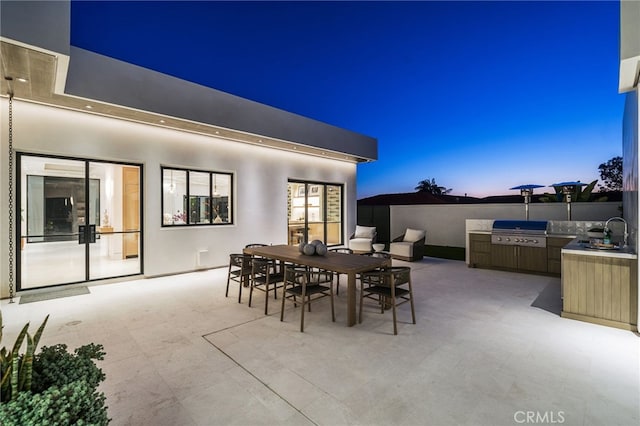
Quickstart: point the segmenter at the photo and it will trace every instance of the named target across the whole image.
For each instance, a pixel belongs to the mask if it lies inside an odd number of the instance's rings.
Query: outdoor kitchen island
[[[567,318],[634,331],[637,331],[638,295],[638,269],[637,254],[625,249],[611,250],[601,250],[590,248],[589,243],[577,238],[562,249],[562,267],[561,290],[563,302],[561,316]]]

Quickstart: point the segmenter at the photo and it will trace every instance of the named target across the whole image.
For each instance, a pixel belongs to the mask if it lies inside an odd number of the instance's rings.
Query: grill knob
[[[497,237],[497,241],[502,241],[502,238],[501,237]]]
[[[507,237],[506,240],[508,243],[510,240],[510,238]]]
[[[535,244],[538,244],[538,240],[533,240],[534,245]]]
[[[520,239],[516,238],[514,241],[517,243],[520,242]]]

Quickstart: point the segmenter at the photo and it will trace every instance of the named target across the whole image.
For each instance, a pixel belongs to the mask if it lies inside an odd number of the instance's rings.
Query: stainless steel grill
[[[546,237],[547,221],[533,221],[511,220],[495,220],[493,224],[491,239],[491,244],[537,247],[543,248],[546,247]]]

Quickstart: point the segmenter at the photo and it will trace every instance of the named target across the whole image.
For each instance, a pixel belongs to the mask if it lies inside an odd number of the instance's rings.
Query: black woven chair
[[[278,283],[282,283],[284,280],[284,273],[277,272],[274,261],[268,259],[253,257],[251,261],[251,280],[248,306],[251,307],[253,291],[258,290],[265,292],[265,315],[268,315],[268,310],[269,292],[272,291],[274,299],[277,299],[277,289],[279,288]]]
[[[304,333],[304,317],[305,305],[310,310],[312,301],[325,297],[330,297],[331,303],[331,307],[332,321],[335,322],[334,300],[333,296],[332,279],[326,272],[320,271],[312,271],[304,267],[285,266],[282,300],[281,315],[280,321],[284,320],[285,301],[292,302],[296,307],[301,304],[301,310],[300,331]],[[328,280],[328,285],[320,284],[317,282]]]
[[[353,254],[353,250],[349,248],[343,247],[339,247],[341,248],[332,248],[328,250],[336,253]],[[336,295],[339,295],[340,281],[340,274],[336,274],[337,278],[336,279]]]
[[[246,254],[237,254],[230,254],[230,258],[226,288],[225,297],[228,297],[230,282],[233,281],[239,283],[238,303],[241,303],[242,286],[249,286],[251,271],[251,256]]]
[[[363,307],[364,298],[368,298],[376,301],[380,308],[381,313],[384,313],[384,309],[391,307],[393,314],[394,335],[397,335],[397,318],[396,307],[409,302],[411,307],[412,323],[416,324],[411,278],[411,268],[402,266],[400,267],[391,267],[381,268],[377,270],[362,273],[360,277],[361,281],[360,303],[359,322],[362,323]]]

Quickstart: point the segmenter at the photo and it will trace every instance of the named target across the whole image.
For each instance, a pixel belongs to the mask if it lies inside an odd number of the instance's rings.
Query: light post
[[[543,187],[543,185],[531,184],[527,184],[509,188],[512,190],[520,190],[520,194],[524,197],[525,209],[525,215],[527,222],[529,219],[529,205],[534,188],[538,188]]]
[[[550,186],[555,188],[557,193],[559,187],[561,192],[564,196],[564,200],[567,204],[567,209],[568,221],[571,221],[571,210],[572,194],[577,194],[577,190],[583,186],[587,185],[578,181],[574,182],[563,182],[550,185]]]

